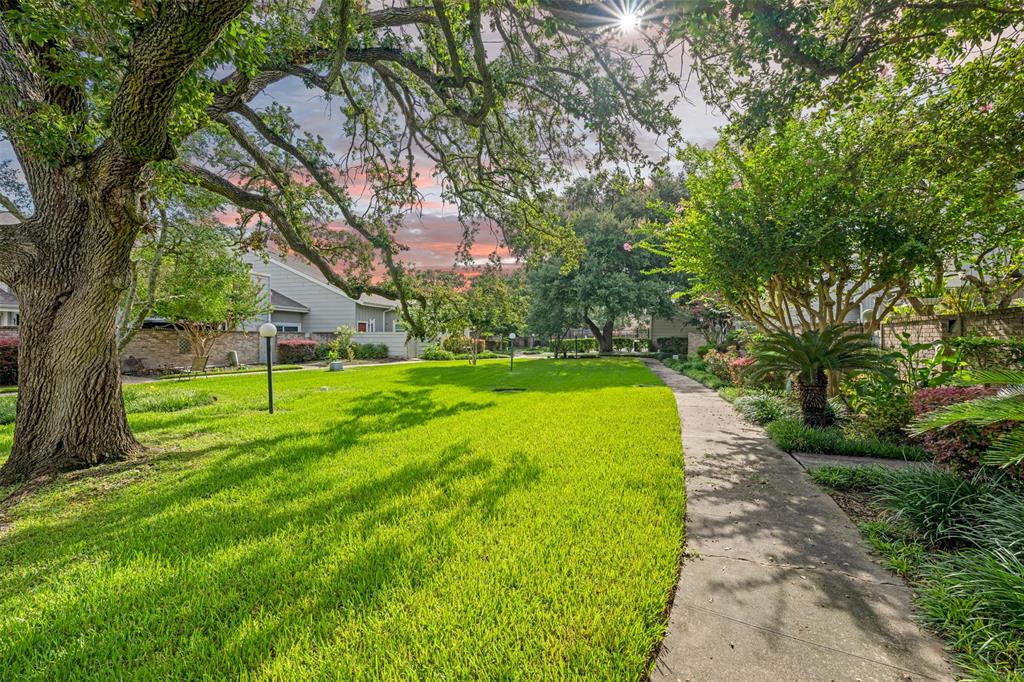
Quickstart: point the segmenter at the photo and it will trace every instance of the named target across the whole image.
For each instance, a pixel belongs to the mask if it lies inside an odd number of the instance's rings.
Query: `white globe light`
[[[259,331],[260,335],[265,338],[271,338],[275,337],[278,331],[276,327],[273,323],[267,322],[260,326]]]
[[[509,339],[514,340],[517,338],[517,335],[513,332],[508,335],[508,337]]]

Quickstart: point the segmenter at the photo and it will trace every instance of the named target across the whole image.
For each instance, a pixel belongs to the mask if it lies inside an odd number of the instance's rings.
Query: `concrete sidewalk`
[[[654,681],[811,680],[953,680],[951,667],[940,643],[914,624],[909,588],[872,560],[858,530],[832,500],[812,483],[800,464],[774,446],[760,428],[745,424],[718,394],[656,362],[650,360],[647,364],[675,393],[680,413],[687,483],[686,559],[682,568],[666,634],[651,675]]]

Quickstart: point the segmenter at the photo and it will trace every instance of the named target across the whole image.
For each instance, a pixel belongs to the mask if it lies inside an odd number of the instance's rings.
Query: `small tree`
[[[752,378],[761,378],[773,373],[794,377],[796,391],[805,425],[818,427],[831,425],[832,421],[827,402],[830,375],[835,381],[842,373],[854,371],[873,371],[895,379],[887,357],[872,346],[870,335],[850,333],[848,326],[834,325],[822,330],[808,330],[798,335],[785,332],[774,332],[754,347],[753,354],[757,361],[748,371]]]
[[[333,362],[339,360],[343,357],[350,361],[354,360],[355,354],[352,340],[356,331],[349,326],[341,325],[335,330],[333,338],[328,345],[329,350],[328,359]]]
[[[174,257],[173,264],[159,281],[158,301],[154,307],[154,312],[172,323],[180,335],[188,341],[195,359],[208,358],[214,344],[219,337],[266,312],[267,308],[262,290],[252,279],[249,266],[233,252],[227,249],[223,241],[212,232],[199,235],[184,249]]]
[[[530,291],[530,306],[527,318],[527,327],[530,332],[540,337],[552,339],[556,357],[561,347],[563,355],[567,355],[567,348],[563,348],[561,343],[570,329],[582,325],[582,315],[576,303],[578,297],[573,289],[573,281],[562,274],[557,263],[544,262],[529,271],[527,280]]]

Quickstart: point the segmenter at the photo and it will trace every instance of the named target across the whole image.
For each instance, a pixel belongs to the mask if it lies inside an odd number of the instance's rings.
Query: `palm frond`
[[[1006,369],[976,369],[964,373],[960,378],[960,383],[975,384],[1010,385],[1018,384],[1024,386],[1024,371],[1020,370]]]
[[[1009,396],[996,395],[976,399],[943,407],[921,416],[911,424],[911,431],[915,436],[934,429],[941,428],[962,422],[984,426],[1003,421],[1024,422],[1024,400],[1015,395]]]
[[[1006,467],[1024,464],[1024,429],[1017,429],[999,437],[981,459],[984,464],[991,466]]]

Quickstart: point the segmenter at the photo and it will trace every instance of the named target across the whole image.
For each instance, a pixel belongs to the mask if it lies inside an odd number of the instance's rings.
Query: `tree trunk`
[[[0,472],[0,484],[8,484],[64,470],[82,468],[122,458],[140,448],[127,423],[121,389],[115,320],[120,297],[127,287],[131,249],[137,229],[125,228],[126,217],[101,208],[103,200],[93,194],[94,201],[64,192],[64,196],[49,196],[34,221],[47,243],[33,257],[32,267],[19,271],[12,285],[21,306],[17,414],[12,452]]]
[[[827,397],[828,380],[824,371],[820,369],[813,383],[807,383],[799,376],[795,382],[797,395],[800,404],[802,416],[805,425],[815,427],[823,427],[832,425],[832,419],[829,413]]]
[[[613,335],[614,321],[607,321],[602,328],[600,327],[587,316],[584,320],[593,333],[598,344],[598,350],[602,353],[611,353],[613,350]]]

